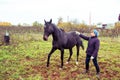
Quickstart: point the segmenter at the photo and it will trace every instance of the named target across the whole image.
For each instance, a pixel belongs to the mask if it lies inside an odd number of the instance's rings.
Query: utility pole
[[[69,16],[67,16],[67,22],[69,22]]]
[[[91,26],[91,12],[89,12],[89,26]]]

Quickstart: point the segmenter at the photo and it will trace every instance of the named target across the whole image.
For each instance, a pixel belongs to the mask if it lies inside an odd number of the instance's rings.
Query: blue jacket
[[[99,39],[95,36],[93,37],[88,37],[81,34],[79,36],[84,39],[88,41],[88,46],[86,52],[88,55],[95,57],[97,57],[99,49],[100,43]]]

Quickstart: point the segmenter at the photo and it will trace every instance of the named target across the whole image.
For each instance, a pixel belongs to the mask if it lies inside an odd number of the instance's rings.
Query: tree
[[[31,26],[35,26],[39,27],[44,26],[42,24],[37,21],[33,22],[33,25]]]
[[[0,22],[0,26],[6,26],[4,27],[11,26],[13,25],[9,22]]]
[[[23,23],[23,26],[31,26],[29,24],[25,23]]]
[[[18,25],[18,27],[21,27],[22,26],[20,22]]]
[[[74,24],[79,24],[78,20],[76,19],[75,19],[71,22]]]
[[[63,18],[61,17],[59,17],[58,20],[58,25],[62,23],[63,22]]]
[[[115,29],[120,29],[120,22],[116,22],[115,25]]]

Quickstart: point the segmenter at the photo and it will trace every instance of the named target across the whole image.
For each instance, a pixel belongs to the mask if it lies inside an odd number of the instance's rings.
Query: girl
[[[77,35],[78,33],[80,37],[88,41],[88,46],[86,52],[86,58],[85,63],[86,65],[85,66],[86,68],[85,73],[88,73],[89,69],[89,65],[90,59],[92,60],[96,69],[96,75],[98,79],[99,77],[100,69],[98,63],[97,62],[97,58],[100,44],[100,42],[98,38],[99,32],[97,30],[93,30],[90,34],[92,35],[89,37],[86,36],[81,34],[78,32],[76,32]]]

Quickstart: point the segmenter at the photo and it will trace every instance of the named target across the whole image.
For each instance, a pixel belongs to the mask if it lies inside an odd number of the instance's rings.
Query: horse
[[[47,63],[47,67],[49,67],[49,63],[51,63],[49,61],[52,54],[53,53],[55,53],[53,52],[57,50],[57,49],[61,51],[61,70],[63,67],[63,63],[64,53],[64,49],[69,49],[70,55],[66,63],[68,63],[70,60],[73,53],[72,50],[72,49],[75,45],[77,49],[77,60],[76,64],[78,64],[79,49],[80,45],[84,51],[84,48],[83,43],[78,34],[77,35],[75,31],[67,32],[63,31],[65,30],[59,28],[54,24],[52,23],[52,19],[49,20],[51,21],[46,22],[48,21],[44,20],[45,24],[44,25],[44,29],[43,40],[47,41],[49,36],[52,35],[53,38],[52,43],[52,48],[48,55]]]

